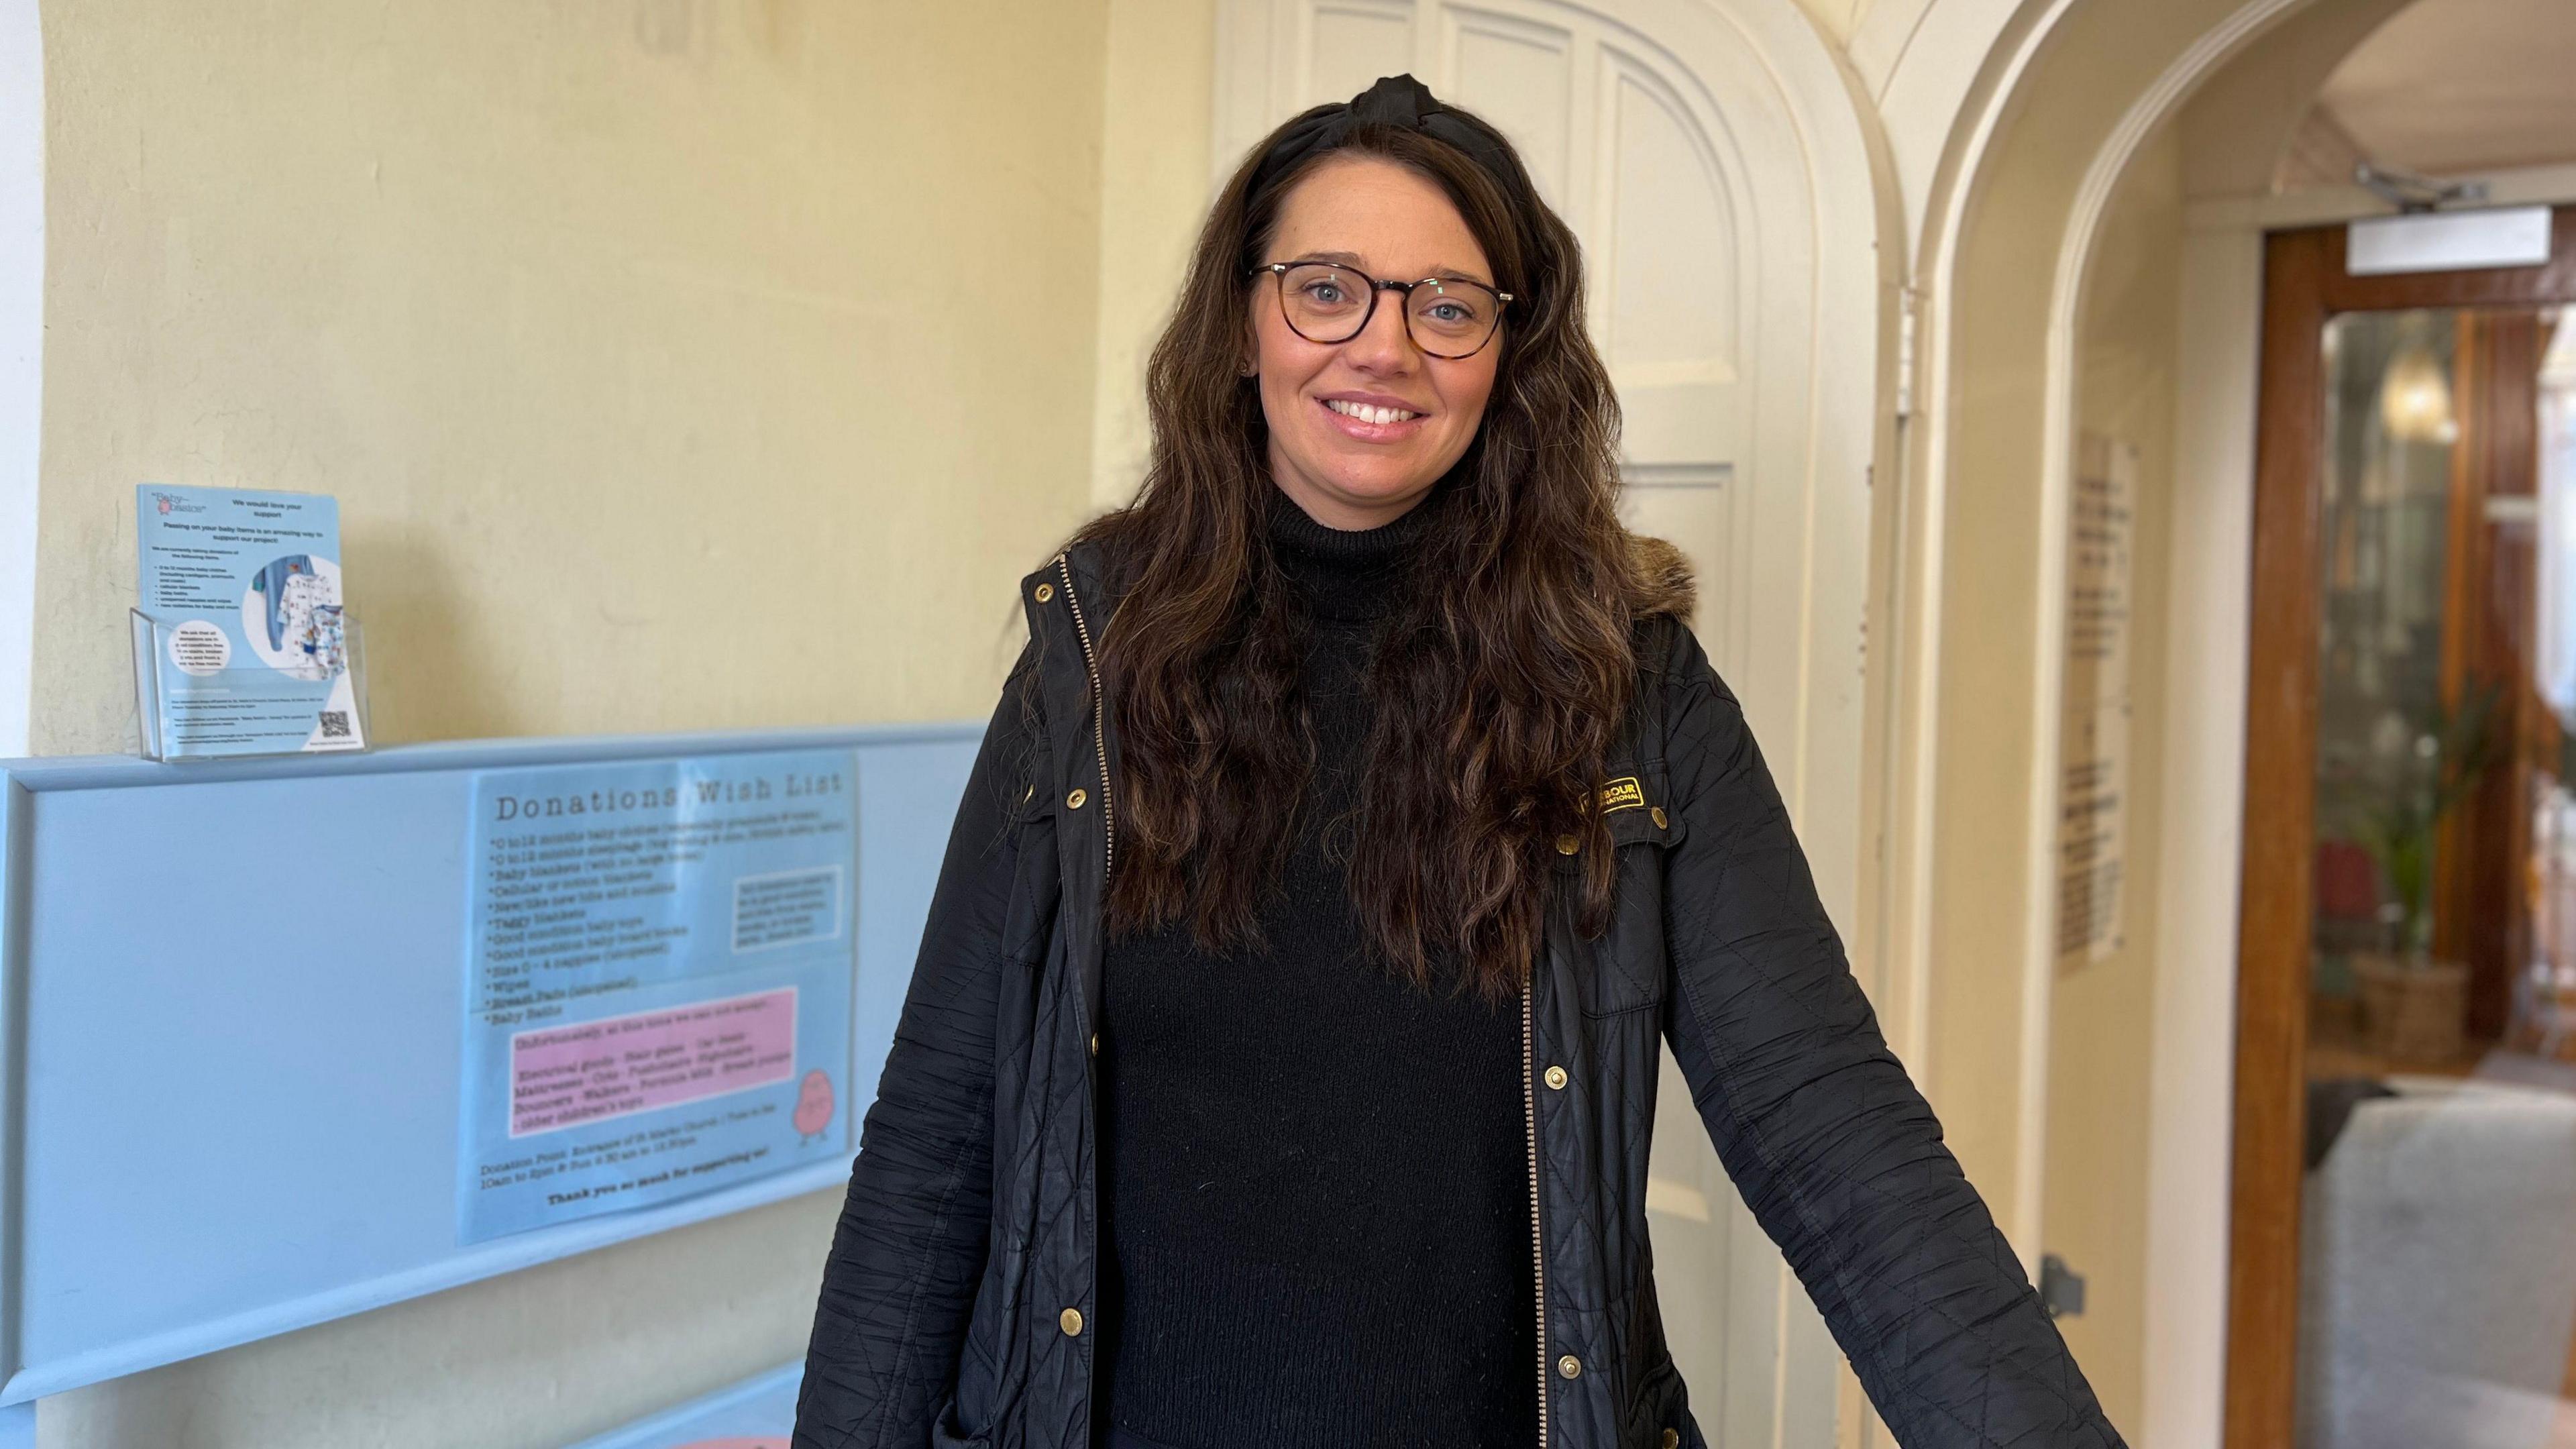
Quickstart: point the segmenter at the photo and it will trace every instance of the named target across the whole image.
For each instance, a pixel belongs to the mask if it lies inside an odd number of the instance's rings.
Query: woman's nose
[[[1407,330],[1405,311],[1409,300],[1404,293],[1390,291],[1381,293],[1373,313],[1360,333],[1345,345],[1346,358],[1354,365],[1379,373],[1408,370],[1418,355]]]

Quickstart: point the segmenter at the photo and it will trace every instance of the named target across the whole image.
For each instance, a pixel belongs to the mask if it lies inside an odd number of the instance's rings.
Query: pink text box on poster
[[[793,987],[515,1034],[511,1037],[512,1138],[705,1099],[790,1079],[794,1069],[796,991]]]

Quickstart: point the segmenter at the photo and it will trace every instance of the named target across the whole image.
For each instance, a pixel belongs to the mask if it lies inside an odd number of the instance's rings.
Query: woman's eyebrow
[[[1293,260],[1300,262],[1316,262],[1350,267],[1362,271],[1368,270],[1358,254],[1345,251],[1308,251]],[[1473,282],[1491,287],[1490,281],[1476,273],[1451,267],[1437,267],[1427,275],[1437,279]]]

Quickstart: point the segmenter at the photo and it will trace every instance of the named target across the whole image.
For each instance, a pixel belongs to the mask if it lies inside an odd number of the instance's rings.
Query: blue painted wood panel
[[[803,1364],[797,1362],[757,1376],[607,1434],[582,1441],[570,1449],[707,1449],[711,1446],[738,1449],[784,1449],[792,1433]]]
[[[696,1198],[459,1248],[454,1200],[467,923],[466,842],[474,772],[490,768],[790,749],[847,748],[855,755],[859,836],[852,1082],[872,1092],[904,993],[941,854],[980,731],[968,725],[424,746],[363,756],[172,766],[117,759],[12,762],[0,768],[0,1084],[0,1364],[5,1405],[834,1184],[847,1172],[842,1160]]]

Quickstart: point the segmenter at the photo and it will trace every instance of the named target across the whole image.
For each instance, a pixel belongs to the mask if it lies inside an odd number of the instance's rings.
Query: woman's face
[[[1282,314],[1275,278],[1263,273],[1251,292],[1260,392],[1268,427],[1270,476],[1314,520],[1345,531],[1373,527],[1403,515],[1461,457],[1476,433],[1494,382],[1503,339],[1499,333],[1473,356],[1453,360],[1427,356],[1407,337],[1402,293],[1382,293],[1363,331],[1346,342],[1319,345],[1296,334]],[[1328,160],[1296,184],[1283,200],[1267,262],[1335,262],[1384,281],[1454,276],[1497,287],[1489,262],[1462,217],[1437,184],[1408,168],[1372,156]],[[1349,408],[1398,410],[1391,422],[1353,416]]]

